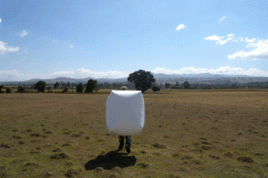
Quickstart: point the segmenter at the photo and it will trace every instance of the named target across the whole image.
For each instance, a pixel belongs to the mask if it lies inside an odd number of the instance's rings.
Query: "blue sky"
[[[50,0],[43,1],[29,0],[1,0],[0,5],[0,81],[20,81],[35,78],[54,78],[62,76],[75,78],[94,77],[116,78],[127,77],[128,74],[140,69],[156,73],[177,74],[203,73],[260,76],[268,76],[268,35],[267,31],[268,27],[267,19],[268,1],[246,1],[242,0],[222,1],[194,1],[164,0],[160,1],[154,0],[105,0],[64,1]]]

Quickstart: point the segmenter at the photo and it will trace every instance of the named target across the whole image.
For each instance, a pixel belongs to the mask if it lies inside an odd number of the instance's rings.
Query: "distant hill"
[[[226,75],[217,75],[208,73],[198,74],[166,74],[160,73],[156,74],[152,73],[153,74],[155,79],[156,79],[156,84],[163,84],[166,82],[172,83],[173,84],[177,82],[182,83],[186,81],[193,84],[218,84],[233,83],[242,84],[254,82],[266,82],[268,81],[268,77],[257,77],[237,75],[238,76]],[[79,84],[80,82],[85,83],[90,79],[93,79],[98,81],[98,83],[102,83],[106,82],[111,83],[117,82],[115,83],[123,83],[128,82],[127,77],[123,78],[114,79],[106,78],[92,78],[92,77],[77,79],[76,78],[58,77],[59,78],[51,79],[34,79],[23,81],[0,82],[0,84],[5,85],[17,85],[21,84],[30,85],[36,83],[41,80],[45,81],[48,84],[54,84],[57,82],[69,83],[67,82]]]

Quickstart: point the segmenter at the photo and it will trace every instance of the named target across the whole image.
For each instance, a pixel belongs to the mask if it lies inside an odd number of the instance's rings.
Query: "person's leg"
[[[118,136],[119,140],[119,145],[118,149],[119,151],[122,150],[122,149],[124,145],[124,136]]]
[[[128,153],[132,152],[131,151],[130,149],[131,143],[131,136],[126,136],[126,143],[125,147]]]

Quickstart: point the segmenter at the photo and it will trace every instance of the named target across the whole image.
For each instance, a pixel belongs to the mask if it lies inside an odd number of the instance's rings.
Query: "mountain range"
[[[163,84],[166,82],[173,84],[177,82],[181,84],[185,81],[188,81],[189,83],[196,84],[216,84],[233,83],[242,84],[254,82],[268,82],[268,77],[257,77],[242,75],[222,75],[206,73],[198,74],[166,74],[160,73],[156,74],[152,73],[156,81],[155,83],[158,84]],[[5,85],[18,85],[22,84],[29,85],[36,83],[41,80],[47,83],[48,84],[53,84],[57,82],[69,83],[81,83],[79,82],[86,83],[90,79],[97,80],[99,84],[100,83],[108,82],[109,83],[124,83],[128,82],[127,77],[123,78],[112,79],[110,78],[92,78],[92,77],[77,79],[78,78],[57,77],[59,78],[51,79],[33,79],[24,81],[20,81],[0,82],[0,84]]]

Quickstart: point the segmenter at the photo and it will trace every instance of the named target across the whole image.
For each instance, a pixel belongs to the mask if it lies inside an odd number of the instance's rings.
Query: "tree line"
[[[123,86],[132,89],[141,90],[143,93],[150,88],[154,91],[158,91],[162,88],[175,89],[228,89],[251,88],[268,88],[268,82],[254,82],[246,84],[237,84],[235,83],[219,85],[213,84],[214,85],[204,84],[191,84],[187,81],[180,84],[177,81],[174,85],[166,81],[165,84],[156,85],[154,76],[148,71],[140,70],[132,73],[127,77],[128,83],[117,83],[115,82],[111,84],[107,82],[102,83],[98,84],[96,80],[89,79],[87,83],[71,83],[57,82],[54,84],[47,85],[45,81],[39,81],[35,84],[31,86],[32,89],[36,89],[39,92],[45,92],[45,90],[52,93],[52,88],[57,89],[62,89],[61,93],[67,93],[69,89],[75,89],[77,93],[92,93],[94,89],[96,92],[100,89],[118,89]],[[26,85],[22,86],[18,86],[18,93],[24,93],[26,89]],[[6,93],[11,93],[12,89],[10,87],[6,87]],[[4,86],[0,84],[0,93],[3,93]]]

